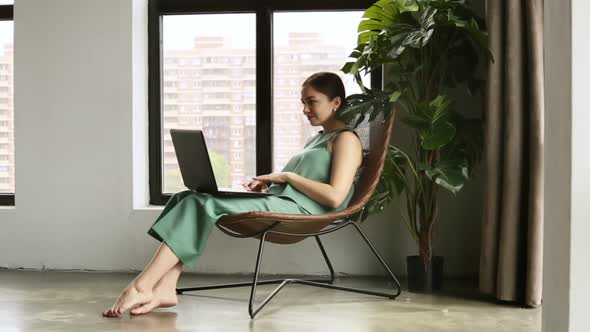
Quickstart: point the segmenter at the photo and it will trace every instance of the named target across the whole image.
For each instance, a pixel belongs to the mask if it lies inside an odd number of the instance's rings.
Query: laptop
[[[177,129],[170,129],[170,133],[184,184],[189,190],[205,193],[233,196],[246,196],[250,197],[261,196],[267,196],[274,195],[271,193],[249,191],[245,189],[223,188],[218,188],[209,156],[204,136],[201,130]]]

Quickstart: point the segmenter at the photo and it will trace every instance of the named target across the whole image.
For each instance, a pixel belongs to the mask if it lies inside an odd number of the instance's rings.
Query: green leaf
[[[450,120],[457,129],[457,134],[451,142],[441,150],[441,155],[448,159],[460,160],[464,160],[467,164],[469,172],[473,171],[477,163],[481,160],[483,141],[483,121],[479,118],[467,118],[457,112],[452,112],[451,115]]]
[[[357,32],[372,31],[380,31],[387,28],[390,24],[384,24],[384,22],[373,20],[364,20],[362,21],[361,21],[357,29]]]
[[[348,62],[339,70],[346,74],[350,73],[350,71],[352,67],[355,63],[356,62]]]
[[[460,28],[465,30],[478,48],[486,52],[486,54],[493,62],[494,60],[493,55],[489,47],[488,33],[480,30],[476,20],[472,17],[465,26]]]
[[[468,174],[466,163],[464,161],[448,160],[439,162],[433,167],[425,172],[427,176],[437,184],[455,194],[461,189],[468,178],[465,174]]]
[[[422,131],[420,134],[422,141],[422,148],[426,150],[433,150],[438,149],[444,146],[450,142],[455,134],[455,127],[448,122],[438,122],[428,130]]]
[[[402,92],[400,91],[395,91],[388,97],[390,97],[389,100],[390,102],[395,103],[399,98],[402,94]]]
[[[448,117],[449,113],[449,107],[451,104],[451,100],[447,97],[443,95],[439,95],[434,99],[428,105],[434,108],[434,112],[433,112],[431,121],[433,124],[439,121]]]
[[[395,15],[399,13],[395,6],[395,2],[390,0],[379,0],[366,10],[360,23],[357,29],[359,33],[357,43],[359,46],[367,43],[371,40],[376,38],[382,30],[386,29],[390,25]]]
[[[424,130],[428,130],[426,129],[430,128],[430,123],[429,119],[419,115],[420,114],[412,113],[408,113],[400,116],[400,121],[415,129]]]
[[[351,75],[356,75],[359,71],[359,62],[354,62],[350,67],[348,73],[353,74]]]
[[[412,0],[401,0],[396,2],[400,5],[399,6],[398,9],[400,13],[407,12],[415,12],[419,10],[419,7],[416,1]]]
[[[419,162],[416,163],[416,170],[419,171],[430,170],[431,168],[431,167],[428,163],[419,161]]]
[[[338,118],[355,128],[364,120],[368,114],[373,120],[377,115],[381,113],[385,114],[391,106],[387,92],[383,91],[378,91],[367,89],[367,94],[354,94],[347,97],[344,102],[343,107],[337,114]]]
[[[379,7],[373,6],[368,8],[365,12],[363,16],[363,18],[373,19],[378,20],[382,22],[387,26],[393,24],[395,19],[393,14],[388,12],[387,12],[378,8]]]
[[[418,11],[419,7],[415,0],[379,0],[366,10],[365,11],[357,29],[359,33],[357,43],[359,45],[368,44],[371,40],[375,40],[382,31],[387,29],[394,23],[399,15],[405,12],[413,12]]]

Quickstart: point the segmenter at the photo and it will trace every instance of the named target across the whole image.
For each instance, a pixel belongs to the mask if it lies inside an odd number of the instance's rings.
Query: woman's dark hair
[[[344,85],[341,79],[337,74],[330,72],[319,72],[312,75],[306,79],[302,85],[302,88],[312,87],[314,89],[328,96],[331,101],[336,97],[341,97],[341,105],[343,105],[345,98],[345,90]]]

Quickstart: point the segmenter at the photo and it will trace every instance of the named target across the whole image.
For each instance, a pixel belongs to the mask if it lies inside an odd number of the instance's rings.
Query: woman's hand
[[[250,191],[261,192],[265,192],[268,190],[268,186],[263,182],[258,180],[251,180],[247,182],[243,182],[242,185],[246,190]]]
[[[257,180],[262,182],[266,184],[271,183],[288,183],[290,175],[291,172],[277,172],[279,173],[274,173],[253,177],[253,180]]]

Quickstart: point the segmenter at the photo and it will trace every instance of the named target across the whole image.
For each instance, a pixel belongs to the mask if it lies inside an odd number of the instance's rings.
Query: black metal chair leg
[[[394,299],[401,294],[401,286],[399,280],[395,276],[391,270],[377,251],[373,244],[362,230],[358,224],[353,222],[352,223],[356,229],[361,235],[367,244],[378,259],[381,264],[387,271],[391,279],[395,284],[397,289],[395,294],[391,294],[390,298]]]
[[[251,286],[253,285],[253,282],[243,282],[222,284],[194,287],[176,288],[176,293],[180,295],[186,292],[205,290],[232,288]],[[317,278],[319,279],[303,279],[310,282],[327,283],[332,284],[335,279],[335,274],[333,268],[325,250],[318,235],[315,237],[319,246],[325,261],[329,269],[330,273],[330,279]],[[286,279],[271,279],[267,280],[257,281],[257,285],[277,284],[281,283]]]
[[[398,280],[379,254],[374,246],[356,222],[349,222],[338,227],[337,229],[353,224],[389,275],[396,287],[396,293],[389,293],[379,292],[363,289],[332,285],[335,278],[334,270],[324,247],[317,234],[313,235],[314,236],[326,263],[330,271],[330,280],[320,279],[276,279],[259,281],[259,276],[266,235],[272,233],[287,235],[294,235],[288,233],[269,230],[263,233],[260,240],[253,280],[252,282],[247,282],[226,284],[187,288],[177,288],[177,295],[187,291],[193,291],[247,286],[251,286],[249,305],[249,314],[252,319],[285,285],[293,283],[302,284],[316,287],[327,288],[345,291],[365,294],[386,297],[394,300],[401,292],[401,286]],[[256,289],[258,285],[270,284],[280,283],[256,308],[254,304],[256,295]],[[327,234],[328,232],[322,233]]]
[[[250,296],[249,305],[249,313],[252,319],[286,284],[293,283],[297,283],[310,284],[315,286],[322,285],[327,282],[327,283],[332,284],[335,278],[335,274],[331,263],[319,236],[315,236],[316,241],[321,251],[330,272],[330,280],[318,282],[318,281],[295,279],[284,279],[282,283],[270,294],[266,297],[258,307],[254,308],[254,304],[256,292],[256,287],[259,283],[258,278],[260,270],[260,265],[263,252],[265,236],[269,233],[264,233],[260,240],[259,248]]]
[[[256,287],[258,283],[258,279],[263,251],[264,247],[264,241],[268,233],[265,232],[261,237],[260,240],[258,252],[251,290],[250,294],[249,305],[249,314],[252,319],[258,312],[271,298],[275,296],[278,291],[285,285],[284,281],[256,308],[254,310],[254,302],[256,291]]]
[[[320,236],[315,236],[316,241],[321,251],[325,261],[329,269],[330,273],[330,277],[329,284],[333,284],[333,283],[335,279],[335,275],[334,270],[328,256],[322,243],[319,237]]]

